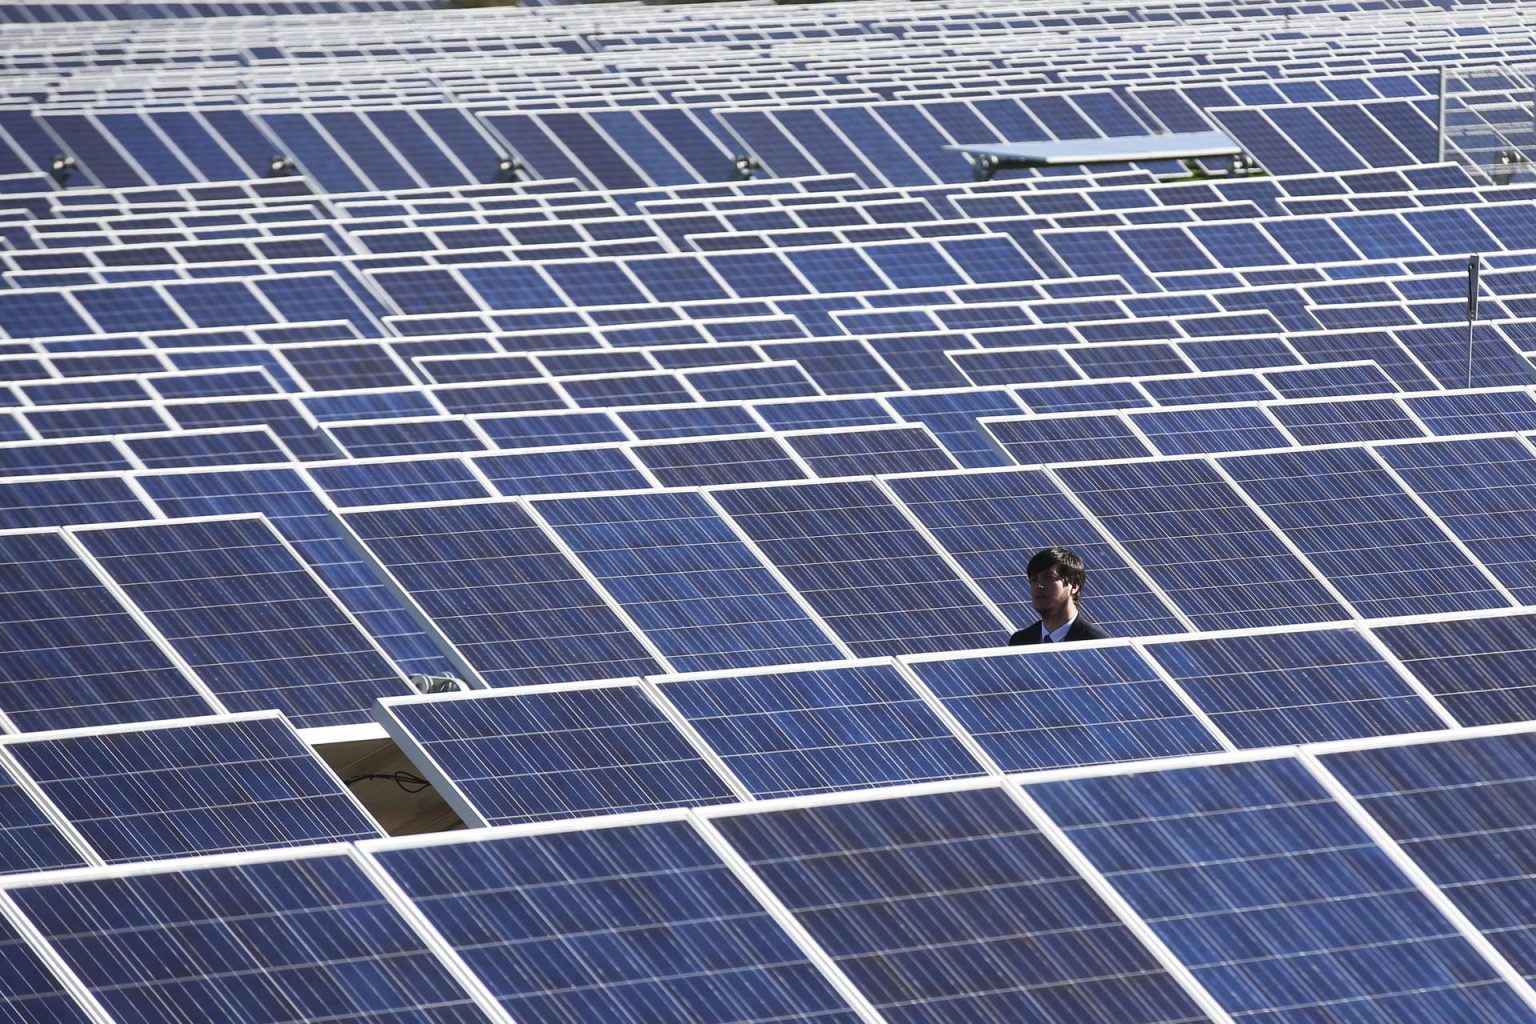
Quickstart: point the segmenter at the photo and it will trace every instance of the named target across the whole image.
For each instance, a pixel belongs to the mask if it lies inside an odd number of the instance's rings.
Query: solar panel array
[[[1490,156],[1438,136],[1439,70],[1480,84],[1458,115],[1518,136],[1519,81],[1498,71],[1536,53],[1536,24],[1517,2],[1164,0],[1078,4],[558,5],[446,10],[418,0],[26,1],[0,5],[0,771],[0,1018],[22,1022],[878,1022],[1516,1021],[1536,1019],[1529,883],[1536,734],[1536,224],[1528,175],[1489,176]],[[950,146],[1226,130],[1258,166],[1166,161],[981,173]],[[439,835],[390,835],[326,758],[347,743],[394,746],[463,826]],[[1112,637],[1063,647],[1005,647],[1034,617],[1025,562],[1056,543],[1090,563],[1085,609]],[[1477,322],[1467,326],[1470,255],[1481,255]]]

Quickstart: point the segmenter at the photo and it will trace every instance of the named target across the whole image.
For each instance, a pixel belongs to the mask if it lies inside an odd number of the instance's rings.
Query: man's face
[[[1075,602],[1079,587],[1063,581],[1057,569],[1052,568],[1037,573],[1029,577],[1032,588],[1032,603],[1035,610],[1043,616],[1054,611],[1070,611]]]

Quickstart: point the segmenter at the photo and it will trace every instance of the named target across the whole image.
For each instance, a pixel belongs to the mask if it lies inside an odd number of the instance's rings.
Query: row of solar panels
[[[267,467],[12,480],[2,489],[14,522],[96,524],[5,533],[7,680],[0,708],[18,729],[52,728],[190,714],[184,702],[234,711],[278,708],[305,727],[357,721],[371,700],[404,687],[397,668],[510,686],[994,647],[1034,617],[1020,552],[1067,543],[1094,566],[1089,612],[1119,636],[1136,636],[1510,608],[1532,603],[1531,524],[1536,501],[1536,457],[1521,435],[1071,465],[661,491],[624,465],[602,469],[590,449],[550,455],[584,484],[636,489],[565,497],[483,498],[483,485],[458,461],[342,465],[313,475],[340,482],[336,497],[349,505],[426,486],[435,502],[338,509],[292,468]],[[769,458],[747,438],[721,442],[744,460]],[[1069,443],[1041,452],[1041,462],[1072,451]]]
[[[110,0],[16,0],[0,9],[0,22],[20,24],[88,21],[117,23],[139,19],[167,19],[293,15],[309,15],[329,13],[362,14],[425,9],[437,6],[437,0],[206,0],[171,0],[167,2],[118,2]]]
[[[1507,1022],[1536,1019],[1527,928],[1508,911],[1529,895],[1522,864],[1536,746],[1525,727],[1439,740],[1353,742],[1267,755],[1215,755],[1115,770],[1037,776],[1022,784],[990,780],[701,811],[651,813],[565,827],[528,828],[16,877],[0,886],[6,1001],[26,1019],[58,1022],[256,1020],[576,1022],[1031,1020],[1051,1023],[1228,1021],[1268,1015]]]

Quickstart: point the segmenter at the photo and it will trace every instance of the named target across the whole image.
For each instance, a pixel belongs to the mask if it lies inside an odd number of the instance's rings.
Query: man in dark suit
[[[1061,547],[1050,547],[1032,556],[1025,569],[1031,585],[1033,607],[1041,616],[1041,620],[1014,633],[1009,641],[1009,645],[1027,645],[1106,638],[1108,634],[1081,614],[1078,604],[1086,580],[1086,568],[1081,558],[1071,551]]]

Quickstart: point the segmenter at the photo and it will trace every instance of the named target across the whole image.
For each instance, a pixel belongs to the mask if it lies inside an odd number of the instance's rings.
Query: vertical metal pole
[[[1446,141],[1446,68],[1441,66],[1438,73],[1439,84],[1438,89],[1439,97],[1437,120],[1437,162],[1443,163],[1445,159]]]
[[[1467,365],[1466,388],[1472,388],[1473,336],[1474,323],[1477,317],[1480,269],[1480,254],[1473,254],[1469,257],[1468,266],[1467,334]]]

